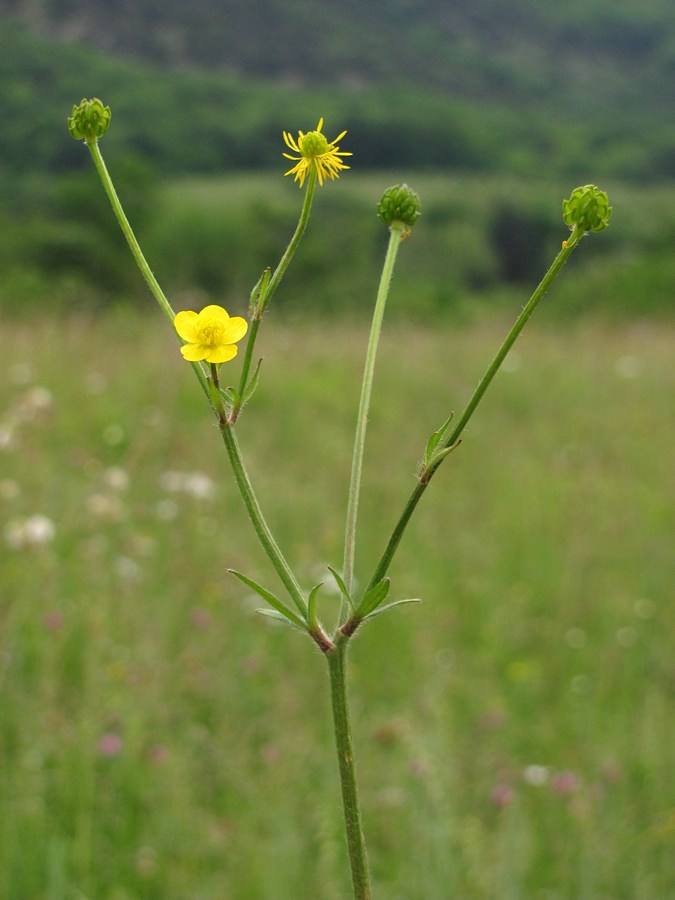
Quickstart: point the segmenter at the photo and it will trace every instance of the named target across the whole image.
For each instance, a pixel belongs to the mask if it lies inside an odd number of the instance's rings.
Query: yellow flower
[[[340,171],[350,168],[339,157],[353,155],[348,152],[340,151],[336,145],[344,136],[348,132],[344,131],[329,143],[321,131],[324,118],[320,118],[316,130],[307,133],[299,132],[297,142],[288,132],[283,132],[283,137],[287,146],[300,157],[284,153],[283,156],[297,163],[284,175],[294,174],[294,179],[302,186],[313,165],[315,167],[320,186],[325,178],[333,179],[339,176]]]
[[[188,342],[179,349],[186,360],[193,362],[204,360],[208,363],[217,364],[232,360],[237,354],[238,349],[235,344],[245,336],[249,324],[241,317],[231,317],[221,306],[209,305],[199,313],[192,311],[181,311],[175,316],[174,326],[179,336]]]

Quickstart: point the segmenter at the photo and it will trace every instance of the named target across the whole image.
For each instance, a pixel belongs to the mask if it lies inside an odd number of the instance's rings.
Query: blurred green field
[[[562,201],[578,183],[535,173],[529,178],[445,170],[436,173],[408,171],[361,172],[356,169],[317,193],[310,225],[276,302],[286,310],[306,315],[308,296],[318,317],[364,314],[374,293],[388,235],[376,216],[377,203],[387,186],[405,181],[420,194],[422,213],[393,284],[388,314],[427,316],[443,313],[471,319],[476,309],[512,310],[544,274],[568,233],[561,216]],[[103,148],[112,176],[148,260],[177,305],[213,302],[244,303],[263,266],[276,264],[293,232],[303,199],[297,185],[282,177],[282,164],[274,172],[238,173],[221,177],[173,178],[161,184],[147,163],[133,162]],[[147,289],[130,260],[127,247],[84,147],[81,171],[56,179],[35,178],[30,184],[0,185],[0,309],[13,316],[55,306],[73,311],[107,307],[123,299],[145,309]],[[557,288],[558,301],[549,314],[563,320],[593,311],[615,319],[645,315],[672,316],[675,275],[675,188],[671,183],[636,187],[622,182],[602,183],[614,208],[610,228],[575,254]],[[579,180],[594,180],[592,170]]]
[[[1,321],[5,350],[0,365],[0,898],[6,900],[341,900],[349,895],[324,661],[305,638],[254,615],[258,603],[225,570],[234,566],[271,587],[277,586],[240,506],[217,432],[168,327],[148,301],[148,311]],[[393,596],[421,596],[425,603],[383,616],[363,629],[351,656],[355,735],[375,898],[390,900],[666,900],[675,896],[675,686],[673,397],[675,393],[675,330],[657,321],[552,323],[550,297],[527,329],[465,435],[428,490],[392,570]],[[352,433],[366,330],[344,322],[306,324],[272,309],[261,334],[263,384],[240,422],[239,435],[268,518],[305,586],[328,578],[325,565],[339,566]],[[453,409],[460,410],[509,323],[494,314],[468,326],[430,315],[423,328],[396,322],[385,330],[370,425],[357,569],[365,581],[409,492],[425,439]],[[327,591],[320,611],[330,621],[338,601]]]

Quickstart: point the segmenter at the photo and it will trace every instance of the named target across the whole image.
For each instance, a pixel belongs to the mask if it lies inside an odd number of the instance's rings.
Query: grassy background
[[[304,638],[253,615],[258,602],[225,572],[231,565],[275,587],[228,475],[225,456],[195,384],[159,314],[126,313],[2,322],[5,350],[0,367],[2,594],[0,601],[0,898],[179,900],[345,898],[348,888],[323,660]],[[371,622],[353,646],[351,682],[359,771],[376,898],[434,900],[440,897],[645,900],[674,897],[675,780],[671,758],[675,737],[672,590],[675,572],[672,446],[673,330],[656,322],[550,324],[551,296],[521,339],[464,437],[426,495],[393,567],[393,596],[420,596],[426,601]],[[268,518],[305,586],[326,578],[325,564],[339,565],[352,429],[366,332],[347,323],[303,324],[272,310],[262,333],[263,384],[239,425],[241,439]],[[468,326],[435,317],[424,328],[393,324],[387,330],[378,367],[365,477],[358,569],[364,582],[408,493],[425,438],[453,408],[459,411],[508,324],[495,315]],[[16,525],[35,513],[49,517],[56,527],[53,542],[16,547]],[[337,599],[326,591],[321,613],[331,620]],[[212,483],[168,474],[202,472]]]

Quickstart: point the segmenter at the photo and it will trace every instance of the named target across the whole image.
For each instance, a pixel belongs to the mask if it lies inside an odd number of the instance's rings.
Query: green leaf
[[[379,607],[363,618],[372,618],[386,611],[398,606],[405,604],[418,603],[422,602],[420,598],[410,598],[406,599],[401,599]]]
[[[350,595],[342,578],[336,570],[329,566],[328,569],[332,575],[340,591],[352,610],[354,610],[354,604]]]
[[[452,420],[454,416],[454,411],[440,428],[431,435],[426,447],[424,457],[424,466],[429,467],[435,450],[444,439],[449,431]]]
[[[259,376],[262,360],[260,359],[252,376],[243,392],[242,401],[242,406],[246,404],[250,400],[258,386],[259,380]]]
[[[268,266],[263,272],[260,278],[253,289],[250,296],[250,309],[252,314],[260,313],[264,309],[267,290],[271,275],[271,271]]]
[[[390,578],[384,578],[369,591],[368,591],[355,611],[355,615],[359,618],[364,618],[374,611],[383,601],[389,592],[390,586]]]
[[[290,622],[305,631],[308,624],[301,619],[273,594],[251,579],[236,570],[229,569],[228,571],[234,575],[257,593],[275,610],[286,618]]]
[[[318,583],[311,591],[308,600],[308,614],[307,618],[310,629],[315,629],[317,625],[316,604],[316,598],[319,590],[323,585],[323,583]]]
[[[426,468],[432,471],[436,469],[447,456],[452,452],[462,443],[460,439],[453,444],[440,450],[436,451],[426,463]]]
[[[286,625],[297,630],[300,627],[291,621],[283,614],[275,609],[265,608],[259,608],[254,611],[263,616],[282,622]],[[303,626],[301,630],[306,632],[306,628]]]
[[[239,405],[239,395],[237,390],[233,386],[228,386],[228,387],[220,389],[220,394],[227,404],[232,406]]]

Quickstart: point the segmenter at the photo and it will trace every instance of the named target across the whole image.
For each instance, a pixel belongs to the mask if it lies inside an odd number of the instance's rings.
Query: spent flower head
[[[347,132],[343,131],[330,143],[321,132],[324,118],[320,118],[316,130],[305,133],[299,130],[297,142],[288,132],[283,132],[284,142],[297,156],[286,153],[282,155],[296,164],[284,174],[288,175],[293,174],[295,179],[302,188],[305,179],[312,169],[316,170],[320,186],[325,178],[333,179],[339,177],[340,171],[351,168],[342,161],[341,157],[353,155],[349,152],[340,151],[337,144]]]
[[[75,140],[95,141],[107,131],[111,120],[111,111],[109,106],[105,106],[97,97],[90,100],[83,98],[79,105],[73,105],[72,116],[68,118],[68,127],[71,135]]]
[[[233,359],[238,353],[236,342],[242,339],[247,332],[248,324],[242,317],[232,317],[219,305],[208,305],[199,313],[192,311],[181,311],[175,316],[174,326],[179,336],[187,342],[181,348],[182,357],[191,362],[203,361],[213,364],[219,364]]]
[[[592,232],[598,232],[604,230],[608,225],[612,209],[609,205],[607,193],[592,184],[575,188],[568,199],[563,200],[563,220],[572,230],[577,229],[579,233]]]

